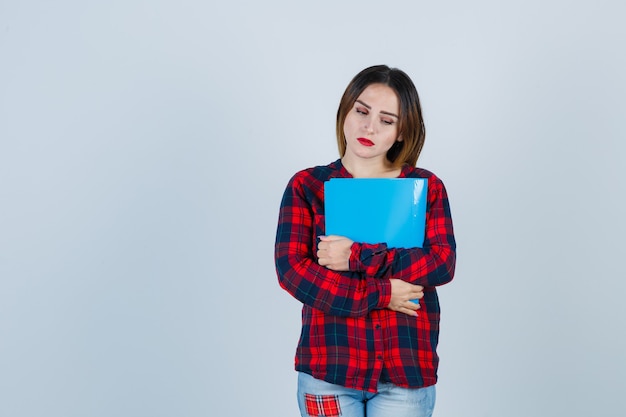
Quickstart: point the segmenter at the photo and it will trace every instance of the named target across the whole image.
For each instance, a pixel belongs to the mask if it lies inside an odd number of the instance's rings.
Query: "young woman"
[[[418,417],[431,415],[434,405],[438,363],[437,348],[440,310],[435,287],[451,281],[454,276],[456,247],[447,195],[443,183],[431,172],[415,167],[425,139],[425,131],[418,94],[412,80],[403,71],[385,66],[375,66],[363,70],[353,78],[342,97],[337,114],[337,141],[341,159],[328,165],[314,167],[296,173],[287,185],[280,208],[275,250],[276,269],[281,287],[303,303],[302,330],[295,358],[295,367],[298,372],[298,400],[302,416]],[[425,240],[422,248],[389,248],[384,242],[376,243],[355,242],[343,236],[324,236],[324,182],[332,178],[428,178]]]

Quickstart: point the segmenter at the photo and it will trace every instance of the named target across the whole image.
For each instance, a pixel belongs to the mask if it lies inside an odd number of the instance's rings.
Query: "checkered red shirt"
[[[438,360],[436,349],[438,341],[440,309],[435,287],[451,281],[454,275],[456,246],[446,190],[440,179],[427,170],[407,166],[403,167],[400,177],[428,178],[428,190],[425,239],[423,248],[389,248],[383,243],[374,244],[354,243],[349,263],[350,272],[338,272],[319,265],[316,257],[317,237],[324,234],[324,216],[323,183],[331,178],[352,177],[338,160],[329,165],[314,167],[294,174],[285,191],[280,208],[275,250],[276,267],[280,286],[303,303],[302,318],[302,331],[295,358],[295,368],[316,378],[351,388],[375,392],[384,366],[390,382],[403,387],[424,387],[436,384]],[[425,287],[417,317],[395,312],[386,308],[391,298],[390,278],[398,278]]]

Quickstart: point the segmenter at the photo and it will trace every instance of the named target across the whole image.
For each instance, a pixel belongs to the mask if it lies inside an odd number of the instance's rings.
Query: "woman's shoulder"
[[[321,165],[315,166],[300,170],[293,175],[292,180],[301,181],[326,181],[336,176],[341,169],[340,160],[338,160],[326,165]]]
[[[305,188],[312,188],[316,189],[323,186],[323,183],[332,178],[340,176],[341,165],[338,160],[326,165],[320,165],[302,169],[294,174],[289,181],[288,187]]]
[[[441,182],[441,180],[432,172],[426,169],[419,167],[414,167],[406,165],[403,167],[405,176],[409,178],[423,178],[428,179],[432,181]]]

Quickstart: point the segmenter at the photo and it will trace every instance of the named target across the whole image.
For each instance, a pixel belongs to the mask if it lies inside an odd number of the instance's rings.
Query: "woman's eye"
[[[367,114],[367,110],[362,108],[356,108],[356,112],[360,114],[365,115]]]
[[[381,120],[383,124],[388,125],[393,125],[395,121],[387,119],[383,119]]]

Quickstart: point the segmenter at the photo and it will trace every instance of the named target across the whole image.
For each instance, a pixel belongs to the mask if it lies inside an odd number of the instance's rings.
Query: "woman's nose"
[[[374,133],[373,122],[374,121],[370,118],[368,118],[365,122],[365,130],[369,133]]]

